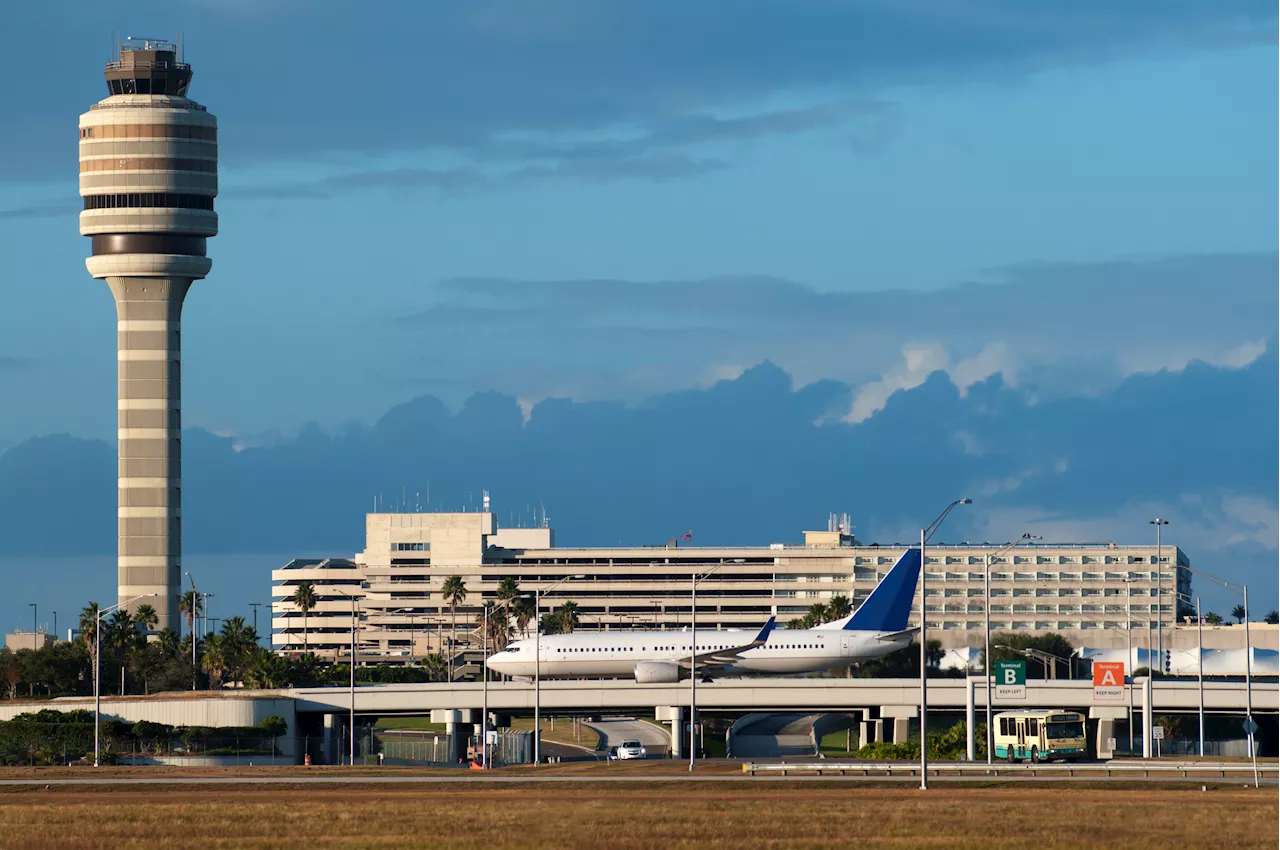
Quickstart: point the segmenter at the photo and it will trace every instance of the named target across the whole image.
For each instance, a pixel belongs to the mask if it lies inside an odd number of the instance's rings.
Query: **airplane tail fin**
[[[899,632],[906,629],[921,568],[921,557],[919,548],[908,548],[895,565],[855,612],[841,627],[845,630],[858,630],[892,632]]]

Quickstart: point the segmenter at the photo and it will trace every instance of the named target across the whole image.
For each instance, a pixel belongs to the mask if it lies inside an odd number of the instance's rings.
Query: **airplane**
[[[634,678],[637,683],[675,683],[695,672],[703,680],[726,674],[794,674],[820,671],[882,656],[907,646],[919,629],[906,628],[921,567],[919,549],[908,549],[853,615],[810,629],[776,629],[773,617],[758,631],[740,629],[698,630],[696,651],[692,646],[689,630],[602,631],[540,636],[540,657],[535,665],[535,638],[519,639],[484,662],[494,672],[520,680],[539,678]]]

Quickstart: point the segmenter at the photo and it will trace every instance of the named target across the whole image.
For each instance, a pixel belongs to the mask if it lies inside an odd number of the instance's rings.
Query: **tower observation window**
[[[214,210],[214,197],[202,195],[165,193],[127,193],[129,194],[93,195],[84,197],[84,210],[128,208],[163,208],[209,210]]]

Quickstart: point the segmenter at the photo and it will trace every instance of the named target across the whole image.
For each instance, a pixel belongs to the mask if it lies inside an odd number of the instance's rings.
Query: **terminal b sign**
[[[1094,701],[1123,701],[1125,697],[1124,685],[1125,681],[1124,662],[1093,662],[1093,668]]]
[[[1021,700],[1026,699],[1026,661],[997,661],[995,672],[995,698],[1005,700]]]

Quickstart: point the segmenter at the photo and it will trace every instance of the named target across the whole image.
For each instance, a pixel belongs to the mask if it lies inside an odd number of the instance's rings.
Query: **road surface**
[[[664,755],[670,749],[670,736],[664,729],[648,722],[627,718],[608,717],[601,720],[584,724],[600,733],[600,748],[605,751],[628,740],[639,740],[648,750],[650,757]]]

